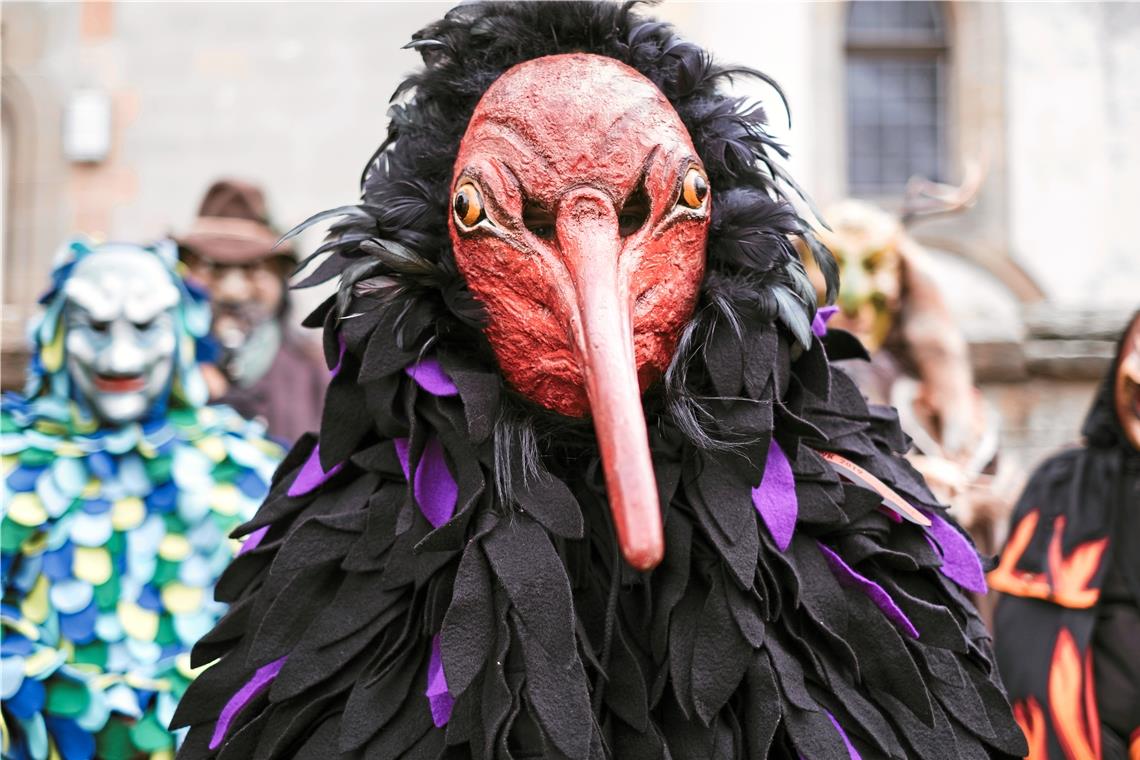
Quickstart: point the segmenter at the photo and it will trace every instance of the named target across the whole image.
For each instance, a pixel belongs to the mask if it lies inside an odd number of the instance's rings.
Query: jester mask
[[[32,331],[37,349],[29,383],[29,396],[53,394],[62,402],[71,402],[80,416],[103,426],[118,427],[161,414],[173,392],[176,401],[200,403],[204,388],[194,362],[194,335],[204,334],[209,315],[202,295],[190,292],[175,272],[176,260],[173,244],[165,243],[149,247],[116,243],[93,245],[79,239],[65,246],[53,274],[53,286],[41,300],[46,313]]]

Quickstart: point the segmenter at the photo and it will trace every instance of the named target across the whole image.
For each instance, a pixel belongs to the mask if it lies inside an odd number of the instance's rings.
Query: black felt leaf
[[[897,727],[897,733],[909,749],[907,757],[917,757],[923,760],[934,760],[947,757],[947,752],[954,751],[953,757],[958,758],[976,757],[980,759],[986,757],[985,751],[978,755],[977,744],[969,741],[964,747],[955,740],[955,735],[950,723],[937,703],[932,706],[930,722],[919,720],[902,700],[889,693],[875,696],[890,719]],[[969,751],[972,743],[975,750]]]
[[[583,527],[582,514],[576,499],[565,483],[543,469],[529,478],[517,477],[515,481],[514,495],[520,506],[546,528],[550,533],[564,538],[577,539],[583,536]]]
[[[417,352],[410,347],[404,348],[399,347],[394,337],[397,328],[395,324],[396,316],[393,309],[388,308],[384,310],[378,323],[374,330],[363,353],[359,375],[359,382],[364,383],[374,381],[404,369],[418,358]]]
[[[832,361],[838,361],[852,359],[859,359],[870,362],[870,357],[862,343],[853,334],[840,329],[830,328],[823,339],[828,355]]]
[[[721,397],[729,398],[736,397],[742,389],[743,353],[740,341],[730,329],[721,329],[713,332],[711,339],[704,347],[705,364],[714,388]]]
[[[723,588],[727,598],[730,611],[737,626],[745,640],[754,648],[758,648],[763,645],[765,638],[765,623],[761,612],[762,604],[756,589],[751,588],[744,590],[732,583],[724,583]]]
[[[690,584],[682,598],[674,610],[669,622],[669,641],[668,645],[669,667],[673,692],[678,708],[688,721],[695,717],[692,695],[692,670],[693,652],[696,641],[696,633],[704,600],[696,584]]]
[[[614,720],[610,727],[612,756],[630,760],[658,760],[672,757],[666,748],[663,737],[655,725],[649,725],[643,733],[625,725],[621,720]]]
[[[301,522],[293,532],[274,563],[274,572],[294,573],[311,566],[331,561],[339,562],[345,556],[364,530],[368,516],[366,510],[361,510],[330,516],[318,516]]]
[[[823,711],[803,710],[790,705],[784,714],[784,724],[791,741],[800,756],[815,758],[839,758],[850,757],[838,731]]]
[[[405,652],[404,656],[391,662],[383,673],[353,687],[347,700],[341,722],[340,747],[343,751],[352,751],[362,746],[384,728],[387,722],[393,718],[403,701],[418,701],[411,691],[412,683],[426,666],[426,658],[412,656],[410,652]],[[425,699],[420,706],[425,711],[429,708]]]
[[[501,733],[509,721],[512,713],[518,709],[514,702],[514,694],[507,681],[504,664],[507,659],[511,638],[506,617],[502,615],[497,622],[496,648],[493,659],[489,660],[482,682],[480,706],[484,736],[482,750],[485,757],[493,757],[495,746],[502,737]]]
[[[614,627],[613,649],[605,689],[605,698],[608,705],[625,723],[642,733],[649,731],[648,697],[646,684],[639,662],[626,638],[623,626],[619,620]]]
[[[254,751],[262,729],[268,718],[268,714],[264,710],[268,701],[263,693],[254,697],[243,709],[244,718],[247,722],[240,726],[227,740],[220,750],[217,756],[220,760],[246,760],[254,756]]]
[[[749,750],[748,757],[752,760],[764,760],[769,757],[769,753],[776,730],[782,717],[782,702],[770,661],[765,653],[756,653],[752,658],[744,682],[744,734]]]
[[[795,364],[796,375],[800,380],[804,387],[820,399],[826,401],[830,395],[831,383],[831,373],[826,354],[822,344],[817,340],[812,342],[811,348],[803,353]]]
[[[254,636],[252,649],[260,661],[250,665],[262,665],[284,656],[304,633],[308,623],[319,618],[315,613],[324,607],[326,601],[334,596],[341,580],[341,574],[335,566],[324,565],[293,576],[263,614]]]
[[[456,696],[465,692],[484,665],[494,648],[495,621],[490,570],[480,545],[474,542],[469,545],[460,562],[454,587],[454,594],[441,630],[441,648],[450,691]]]
[[[694,642],[691,677],[693,702],[699,717],[706,723],[723,707],[742,679],[751,659],[752,647],[734,623],[720,579],[715,577],[699,619]]]
[[[572,758],[586,758],[589,748],[591,713],[582,667],[576,652],[569,583],[564,568],[544,531],[529,518],[519,517],[509,522],[503,521],[485,537],[483,544],[493,572],[509,596],[516,616],[516,626],[528,672],[526,690],[547,736],[563,753]]]
[[[771,325],[758,329],[754,327],[749,330],[748,336],[744,342],[744,383],[750,397],[754,399],[772,399],[773,393],[769,384],[779,351],[778,333]]]
[[[700,472],[686,483],[686,491],[708,539],[716,545],[720,553],[727,561],[740,586],[749,586],[758,561],[757,514],[751,498],[751,487],[733,468],[726,466],[714,456],[702,457]]]
[[[405,594],[381,591],[374,575],[352,576],[344,583],[324,616],[311,624],[305,640],[298,646],[273,684],[272,689],[276,699],[282,700],[297,696],[328,678],[342,676],[346,665],[374,642],[376,635],[395,619],[408,611],[408,600]],[[366,589],[367,596],[361,594],[361,588]]]
[[[779,682],[780,689],[789,705],[804,710],[817,710],[818,706],[807,690],[804,678],[804,669],[797,658],[774,636],[768,636],[764,651],[767,655]]]
[[[428,702],[424,695],[426,688],[426,668],[421,668],[418,677],[411,688],[405,694],[393,695],[400,704],[395,716],[388,722],[383,730],[377,732],[363,748],[362,756],[370,760],[374,759],[403,757],[427,732],[435,730],[432,720]],[[343,753],[347,748],[343,729],[337,746]]]
[[[441,360],[459,391],[467,421],[468,432],[473,443],[482,443],[488,439],[499,410],[499,402],[502,385],[502,378],[495,374],[448,367],[446,355],[442,355]]]
[[[843,590],[828,567],[822,553],[813,541],[795,541],[788,549],[793,554],[798,573],[801,579],[801,600],[804,612],[830,636],[829,647],[836,657],[852,670],[854,677],[859,678],[859,661],[848,642],[850,637],[850,628],[861,624],[860,620],[854,619],[845,599]]]
[[[526,681],[524,690],[549,741],[570,759],[588,758],[593,721],[582,664],[574,657],[566,661],[551,651],[536,637],[532,637],[529,627],[520,619],[518,633],[526,665]]]
[[[685,515],[676,512],[665,524],[666,544],[669,548],[662,563],[654,572],[655,591],[657,600],[652,619],[651,636],[653,659],[660,662],[664,657],[669,638],[671,613],[682,597],[689,582],[692,527]]]
[[[327,325],[331,320],[335,320],[335,313],[334,309],[336,302],[336,296],[334,293],[323,300],[319,306],[312,311],[302,320],[301,325],[306,328],[320,328]],[[327,330],[325,334],[329,335],[333,334],[334,330]]]

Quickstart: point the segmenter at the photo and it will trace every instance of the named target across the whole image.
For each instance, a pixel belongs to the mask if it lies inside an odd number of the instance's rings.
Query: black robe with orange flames
[[[1118,760],[1140,758],[1140,453],[1127,440],[1113,405],[1113,384],[1121,352],[1101,386],[1083,428],[1086,445],[1056,454],[1037,469],[1016,507],[1012,532],[997,568],[988,575],[991,588],[1002,593],[994,619],[997,660],[1018,720],[1030,743],[1030,760]]]

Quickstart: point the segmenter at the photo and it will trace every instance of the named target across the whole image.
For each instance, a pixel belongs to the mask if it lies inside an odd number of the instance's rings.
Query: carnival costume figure
[[[1052,456],[1033,475],[1016,507],[1011,534],[997,568],[988,575],[992,587],[1001,593],[995,620],[996,654],[1008,686],[1016,716],[1030,742],[1029,760],[1134,759],[1140,757],[1140,552],[1140,364],[1140,312],[1123,334],[1113,365],[1102,382],[1083,427],[1083,444]]]
[[[184,758],[823,758],[1019,757],[1025,748],[994,668],[987,634],[965,595],[985,582],[974,549],[899,453],[906,443],[890,410],[867,406],[849,378],[830,368],[829,359],[863,353],[849,333],[827,331],[790,236],[811,234],[786,198],[791,185],[759,108],[722,92],[726,77],[763,75],[715,64],[707,53],[627,3],[466,3],[413,37],[426,65],[400,88],[386,139],[364,173],[362,202],[321,216],[337,218],[314,279],[341,276],[340,291],[310,318],[323,325],[332,379],[319,435],[302,439],[282,466],[282,478],[255,519],[240,530],[260,541],[232,564],[219,588],[232,609],[195,650],[196,662],[221,659],[189,688],[174,721],[190,727]],[[834,263],[816,248],[834,291]]]
[[[172,242],[149,246],[74,240],[60,252],[40,318],[32,327],[33,352],[26,394],[4,396],[0,433],[4,472],[2,525],[3,623],[3,752],[5,758],[171,758],[176,738],[167,728],[176,704],[195,673],[189,663],[189,648],[220,619],[226,605],[213,600],[214,583],[236,552],[228,534],[256,511],[283,451],[230,409],[205,406],[205,388],[196,364],[196,344],[209,329],[209,308],[203,294],[188,287],[177,272],[177,251]]]
[[[287,281],[297,261],[291,243],[279,243],[280,235],[270,225],[266,199],[260,186],[234,178],[214,181],[207,191],[192,226],[174,237],[190,276],[208,291],[212,311],[211,344],[217,349],[202,359],[211,402],[227,405],[247,418],[262,421],[272,437],[291,446],[302,434],[318,428],[328,373],[321,359],[319,345],[299,332],[293,324]]]

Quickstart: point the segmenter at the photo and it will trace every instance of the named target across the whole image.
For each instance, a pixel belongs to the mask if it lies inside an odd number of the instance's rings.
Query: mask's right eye
[[[465,227],[473,227],[485,218],[485,211],[482,198],[480,193],[472,182],[464,182],[456,191],[453,201],[453,210],[457,221]]]

